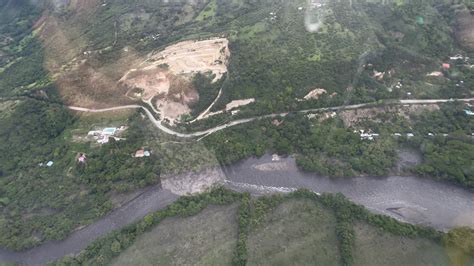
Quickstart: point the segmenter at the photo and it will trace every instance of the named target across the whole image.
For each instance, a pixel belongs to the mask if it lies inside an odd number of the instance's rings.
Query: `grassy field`
[[[448,257],[443,247],[429,240],[419,238],[413,239],[400,236],[396,236],[365,224],[358,223],[354,227],[356,234],[356,239],[354,249],[354,265],[374,266],[379,265],[387,265],[385,266],[396,265],[450,265]]]
[[[363,207],[355,205],[340,195],[327,195],[317,196],[309,191],[301,190],[285,195],[254,198],[247,194],[241,194],[219,187],[204,193],[181,198],[166,209],[148,215],[142,220],[94,242],[76,257],[65,257],[53,265],[109,265],[300,265],[464,265],[472,265],[472,260],[467,253],[461,254],[457,246],[448,246],[441,239],[443,234],[428,229],[400,223],[388,217],[371,214]],[[445,250],[446,246],[454,250]]]
[[[308,200],[292,200],[283,203],[267,216],[264,222],[255,228],[250,232],[248,242],[248,265],[338,265],[340,260],[339,256],[338,245],[335,229],[336,220],[334,215],[328,210],[316,203]]]
[[[197,21],[201,21],[214,17],[217,7],[217,1],[215,0],[211,0],[207,5],[196,18]]]
[[[233,252],[235,248],[237,238],[236,205],[230,206],[213,206],[209,207],[195,216],[184,218],[169,218],[165,220],[152,230],[138,238],[136,242],[118,257],[113,263],[113,265],[230,265]]]

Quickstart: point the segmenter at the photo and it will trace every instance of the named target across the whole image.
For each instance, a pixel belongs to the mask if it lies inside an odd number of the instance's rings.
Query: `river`
[[[374,212],[387,215],[405,222],[429,226],[445,231],[456,226],[469,226],[474,228],[474,191],[466,189],[450,184],[429,179],[409,176],[335,178],[322,177],[314,174],[302,172],[297,168],[294,157],[282,158],[278,161],[272,161],[271,155],[266,155],[261,158],[251,158],[229,167],[224,167],[227,186],[235,190],[242,191],[248,190],[259,194],[275,191],[287,192],[298,188],[306,188],[319,193],[327,192],[332,193],[341,193],[354,202],[363,205],[368,209]]]
[[[454,185],[427,179],[405,176],[339,178],[335,179],[302,172],[297,168],[293,157],[281,158],[277,161],[272,161],[272,156],[266,155],[261,158],[251,158],[231,166],[223,167],[222,171],[226,177],[224,183],[228,188],[238,191],[249,191],[256,195],[278,192],[289,192],[299,188],[306,188],[319,193],[328,192],[332,193],[340,192],[356,203],[361,204],[373,212],[388,215],[399,220],[415,224],[428,225],[440,230],[447,230],[452,227],[464,225],[474,227],[474,192]],[[145,190],[138,196],[129,202],[93,224],[74,232],[65,240],[48,242],[39,246],[23,252],[13,252],[0,249],[0,262],[7,261],[16,262],[23,265],[41,265],[69,254],[76,254],[96,239],[114,230],[118,229],[143,217],[148,213],[162,209],[176,200],[178,196],[158,186],[154,186]],[[209,171],[205,171],[203,175],[208,175]]]

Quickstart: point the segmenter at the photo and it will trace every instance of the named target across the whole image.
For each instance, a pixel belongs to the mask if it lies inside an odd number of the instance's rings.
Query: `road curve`
[[[161,121],[156,119],[148,109],[140,105],[126,105],[100,109],[94,109],[72,106],[68,106],[68,108],[75,111],[96,113],[127,109],[140,109],[144,110],[146,114],[153,124],[160,130],[170,135],[182,138],[191,138],[209,135],[227,128],[261,119],[288,115],[288,112],[269,114],[250,118],[234,120],[225,124],[201,131],[190,133],[183,133],[177,132],[163,125]],[[400,100],[397,102],[393,102],[387,103],[393,105],[416,104],[434,104],[458,101],[463,102],[469,102],[474,101],[474,98],[465,98],[461,99],[420,99]],[[296,111],[298,113],[304,113],[328,111],[348,110],[364,108],[375,103],[364,103],[362,104],[348,105],[332,107],[308,109],[304,110]]]

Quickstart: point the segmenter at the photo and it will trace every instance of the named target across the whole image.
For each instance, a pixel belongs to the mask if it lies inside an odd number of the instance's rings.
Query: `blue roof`
[[[469,110],[464,110],[466,114],[466,115],[470,115],[470,116],[474,115],[474,112],[473,112]]]
[[[115,133],[117,129],[118,128],[104,128],[102,132],[105,134],[115,134]]]

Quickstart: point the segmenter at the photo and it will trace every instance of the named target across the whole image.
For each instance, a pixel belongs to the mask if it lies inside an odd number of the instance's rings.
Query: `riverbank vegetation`
[[[320,262],[324,261],[336,265],[359,265],[361,257],[357,252],[366,252],[363,242],[370,238],[379,243],[380,248],[386,252],[385,245],[391,245],[391,259],[404,254],[403,243],[412,243],[413,250],[409,251],[426,253],[422,260],[428,263],[439,263],[437,259],[449,260],[443,250],[443,243],[461,243],[465,249],[465,241],[456,237],[464,235],[454,231],[447,235],[432,229],[401,223],[391,218],[371,213],[364,208],[352,203],[341,195],[326,194],[319,196],[307,190],[299,190],[292,193],[254,198],[246,194],[241,194],[219,187],[199,195],[183,197],[165,209],[148,215],[142,220],[97,240],[77,256],[65,258],[53,264],[58,265],[109,264],[121,261],[122,254],[130,254],[129,260],[134,260],[133,256],[143,256],[158,263],[162,257],[168,258],[184,247],[173,245],[169,249],[153,251],[162,254],[159,258],[148,253],[143,254],[148,247],[143,247],[140,251],[136,243],[140,244],[172,221],[182,224],[181,219],[191,219],[203,211],[208,213],[217,207],[208,207],[214,205],[223,205],[235,210],[235,204],[241,204],[236,215],[234,211],[227,214],[235,218],[239,229],[238,233],[232,233],[235,240],[233,245],[235,249],[232,261],[232,265],[248,265],[263,258],[257,254],[263,252],[274,255],[266,258],[280,264],[289,259],[288,255],[292,254],[293,262],[309,256]],[[410,256],[405,259],[408,264],[419,262],[420,258]],[[360,231],[370,227],[371,234],[361,236]],[[442,252],[433,257],[429,257],[430,252],[435,250]],[[201,261],[209,257],[197,257],[192,258],[193,261]],[[381,257],[380,261],[395,265],[388,260]],[[298,248],[302,242],[306,243],[305,248]],[[208,250],[205,254],[213,254],[214,250]],[[227,239],[227,236],[219,236],[219,239]],[[177,262],[175,257],[169,263]],[[392,241],[401,241],[397,245]],[[304,235],[295,238],[299,233]],[[202,232],[194,232],[196,236]],[[160,227],[161,222],[166,224]],[[431,246],[430,250],[424,249]],[[304,227],[298,226],[304,223]],[[274,237],[278,232],[278,238]],[[308,261],[303,259],[302,263]]]
[[[305,115],[298,114],[283,118],[267,119],[255,122],[251,125],[238,126],[230,130],[219,132],[205,138],[206,145],[215,152],[217,157],[222,164],[228,164],[252,156],[261,156],[269,150],[285,155],[297,154],[297,164],[304,170],[328,176],[353,176],[361,174],[378,175],[386,175],[397,159],[395,140],[388,138],[383,138],[372,141],[362,140],[358,133],[354,133],[351,129],[345,127],[341,120],[336,118],[320,122],[315,119],[310,119]]]

